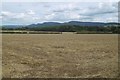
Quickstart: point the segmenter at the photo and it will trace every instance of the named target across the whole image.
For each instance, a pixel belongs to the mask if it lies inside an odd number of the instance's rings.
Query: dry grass
[[[3,66],[3,77],[7,77],[8,78],[12,77],[17,78],[21,77],[22,78],[32,78],[51,77],[58,77],[56,78],[63,77],[76,77],[83,78],[100,77],[104,78],[105,77],[115,77],[117,76],[118,68],[118,42],[117,35],[113,34],[34,34],[14,34],[12,35],[4,34],[2,38],[3,38]]]

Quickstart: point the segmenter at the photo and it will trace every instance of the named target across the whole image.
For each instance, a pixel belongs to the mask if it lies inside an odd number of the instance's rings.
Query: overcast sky
[[[0,22],[2,19],[2,24],[20,24],[24,25],[36,23],[48,22],[62,22],[75,21],[79,21],[96,22],[118,22],[118,3],[116,2],[20,2],[22,3],[16,2],[3,2],[2,5],[2,9],[0,13]]]

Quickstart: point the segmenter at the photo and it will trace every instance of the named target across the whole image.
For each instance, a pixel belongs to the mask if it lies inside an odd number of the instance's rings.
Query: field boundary
[[[0,34],[62,34],[62,32],[58,32],[46,31],[1,31]]]
[[[0,34],[72,34],[70,33],[75,34],[116,34],[118,33],[106,32],[98,32],[90,31],[82,32],[84,31],[78,32],[64,32],[50,31],[20,31],[14,30],[16,31],[12,30],[7,30],[9,31],[5,30],[1,30],[3,31],[0,31]]]

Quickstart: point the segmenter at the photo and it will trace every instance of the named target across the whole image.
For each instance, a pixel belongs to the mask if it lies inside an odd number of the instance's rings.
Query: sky
[[[24,25],[40,23],[47,22],[58,22],[63,23],[61,22],[75,21],[92,22],[118,22],[118,2],[2,2],[1,10],[0,15],[0,21],[2,21],[2,24],[5,25]]]

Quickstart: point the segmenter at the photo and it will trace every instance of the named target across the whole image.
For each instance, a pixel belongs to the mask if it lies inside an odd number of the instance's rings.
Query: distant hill
[[[118,23],[113,23],[115,22],[109,23],[95,22],[85,22],[75,21],[71,21],[69,22],[60,23],[58,22],[47,22],[34,24],[26,25],[2,25],[2,27],[7,28],[19,28],[26,27],[30,28],[35,27],[44,27],[57,26],[67,25],[71,25],[84,26],[94,26],[92,27],[96,26],[100,27],[110,25],[118,25]],[[119,24],[120,26],[120,23]]]
[[[109,33],[113,32],[111,33],[116,33],[120,32],[120,23],[115,23],[111,22],[113,23],[109,23],[93,22],[85,22],[75,21],[71,21],[69,22],[60,23],[56,22],[47,22],[34,24],[26,25],[28,26],[22,25],[4,25],[2,26],[2,30],[22,30],[37,31],[50,31],[65,32],[83,32],[83,30],[86,34],[87,31],[93,32],[92,31],[96,32]]]
[[[34,27],[45,27],[52,26],[56,26],[61,25],[61,23],[55,22],[45,22],[43,23],[39,24],[41,23],[36,24],[32,24],[25,27],[31,27],[29,28]]]
[[[75,21],[71,21],[66,24],[74,25],[85,26],[105,26],[106,24],[106,23],[94,22],[83,22]]]
[[[100,27],[110,25],[115,25],[119,23],[109,23],[95,22],[85,22],[75,21],[71,21],[69,22],[60,23],[56,22],[46,22],[39,24],[41,23],[36,24],[32,24],[25,27],[49,27],[47,26],[51,27],[49,26],[55,26],[68,25],[72,25],[85,26],[98,26],[98,27],[102,26]]]

